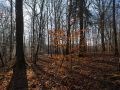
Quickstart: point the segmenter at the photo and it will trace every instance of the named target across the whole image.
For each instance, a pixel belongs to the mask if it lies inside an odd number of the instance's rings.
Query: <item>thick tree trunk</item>
[[[23,0],[16,0],[16,66],[21,67],[25,66],[24,50],[23,49],[23,34],[24,30],[23,19],[23,6],[22,8],[23,4]]]
[[[7,90],[28,90],[28,85],[26,72],[25,61],[24,55],[23,44],[23,33],[24,29],[23,26],[24,28],[23,23],[23,0],[16,0],[16,62],[13,69],[13,75],[9,84],[7,88]]]

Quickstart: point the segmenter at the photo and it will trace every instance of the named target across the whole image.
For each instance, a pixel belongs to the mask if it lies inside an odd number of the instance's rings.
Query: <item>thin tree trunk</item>
[[[71,27],[70,23],[71,15],[71,10],[72,0],[70,0],[69,5],[68,9],[69,7],[68,12],[68,24],[67,37],[67,41],[66,50],[66,54],[69,54],[70,52],[70,31]]]
[[[13,32],[12,28],[13,30],[12,25],[12,18],[13,20],[12,14],[13,10],[12,9],[12,0],[11,1],[11,26],[10,39],[10,55],[9,60],[13,59],[12,58],[12,42]]]
[[[34,0],[33,7],[33,12],[32,10],[33,15],[32,20],[32,28],[33,32],[32,45],[32,52],[31,50],[32,55],[31,58],[32,56],[32,61],[34,61],[35,55],[35,44],[34,46],[35,42],[35,10],[36,4],[36,0]]]
[[[84,50],[84,42],[85,38],[84,38],[83,25],[83,12],[84,4],[83,6],[84,2],[83,4],[84,0],[80,0],[82,1],[79,1],[80,5],[79,7],[79,11],[80,25],[80,41],[79,50],[80,48],[79,52],[79,56],[83,56]]]
[[[100,22],[100,24],[101,36],[102,50],[103,53],[105,50],[105,44],[104,37],[105,39],[104,32],[104,12],[102,13],[100,19],[101,17]]]
[[[117,1],[113,0],[113,27],[114,35],[115,47],[115,56],[118,56],[119,54],[118,50],[117,37],[116,25],[115,14],[116,10],[115,12],[116,7],[115,9],[115,2]]]
[[[5,65],[1,54],[0,52],[0,58],[2,65],[3,68]]]

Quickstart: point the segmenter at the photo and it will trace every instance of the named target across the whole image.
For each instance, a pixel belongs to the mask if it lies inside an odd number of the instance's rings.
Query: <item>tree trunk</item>
[[[24,30],[23,19],[23,0],[16,0],[16,65],[17,67],[21,67],[25,66],[24,50],[23,49],[23,34]]]
[[[23,26],[24,28],[23,23],[23,0],[16,0],[16,62],[13,68],[13,75],[9,84],[7,88],[7,90],[28,90],[28,85],[26,72],[25,61],[24,55],[23,44],[23,34],[24,30]]]
[[[2,65],[3,68],[5,65],[1,54],[0,52],[0,58]]]
[[[105,50],[105,44],[104,37],[105,39],[104,32],[104,12],[103,12],[100,17],[100,28],[101,32],[100,30],[101,34],[101,38],[102,48],[102,52],[106,51]]]
[[[12,16],[13,9],[12,8],[13,4],[12,6],[12,0],[11,1],[11,26],[10,39],[10,55],[9,60],[13,59],[12,58],[12,42],[13,32],[12,28],[13,30],[12,25],[13,25],[12,22],[13,17]]]
[[[83,56],[84,50],[85,52],[84,47],[85,39],[83,29],[83,17],[84,19],[83,15],[84,1],[85,0],[83,0],[79,1],[80,5],[79,3],[80,6],[79,7],[79,11],[80,25],[80,39],[79,50],[80,48],[79,52],[79,56]]]
[[[42,25],[43,20],[42,17],[43,19],[42,11],[43,13],[44,1],[46,0],[43,0],[42,3],[42,5],[40,9],[40,15],[41,13],[40,20],[39,30],[40,28],[39,33],[38,37],[39,37],[37,48],[36,52],[34,54],[34,62],[33,62],[35,65],[38,57],[38,54],[40,46],[41,41],[40,36],[42,39],[41,34],[41,32],[43,24]]]
[[[115,14],[115,0],[113,0],[113,27],[114,35],[115,47],[115,56],[118,56],[119,54],[118,50],[117,37],[116,25]]]
[[[35,55],[35,44],[34,46],[35,42],[35,13],[36,15],[35,11],[36,5],[36,0],[34,0],[33,4],[33,8],[32,13],[33,13],[32,22],[32,28],[33,32],[32,43],[32,52],[31,50],[32,55],[31,58],[32,56],[32,60],[34,63]]]
[[[68,12],[68,24],[67,37],[67,41],[66,50],[66,54],[69,54],[70,50],[70,29],[71,27],[70,22],[71,14],[71,10],[72,0],[70,0],[70,3],[68,9],[69,7]]]

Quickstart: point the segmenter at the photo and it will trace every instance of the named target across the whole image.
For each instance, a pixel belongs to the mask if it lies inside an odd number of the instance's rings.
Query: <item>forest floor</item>
[[[28,90],[120,90],[120,71],[117,70],[119,69],[118,66],[119,66],[118,62],[120,61],[119,57],[109,56],[90,56],[80,57],[80,58],[76,55],[69,55],[64,57],[62,56],[55,56],[51,57],[46,54],[47,55],[40,55],[38,61],[37,60],[37,65],[33,65],[33,64],[29,62],[30,65],[29,66],[27,69],[27,70]],[[9,72],[4,72],[0,74],[0,90],[6,90],[8,85],[9,85],[13,73],[12,70],[7,71]]]

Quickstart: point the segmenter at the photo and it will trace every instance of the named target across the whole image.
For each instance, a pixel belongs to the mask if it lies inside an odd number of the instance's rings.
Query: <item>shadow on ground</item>
[[[26,68],[19,69],[15,68],[13,70],[13,75],[9,84],[7,88],[7,90],[28,90],[28,83],[27,79]]]

